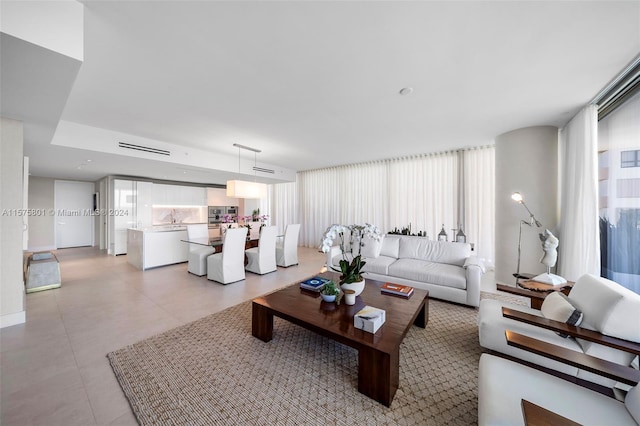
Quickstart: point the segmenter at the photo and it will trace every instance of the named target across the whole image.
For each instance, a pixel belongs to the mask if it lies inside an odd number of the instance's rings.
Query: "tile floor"
[[[93,248],[57,250],[63,281],[61,288],[26,295],[26,323],[0,330],[0,425],[137,425],[136,421],[109,365],[106,354],[127,345],[250,299],[317,272],[324,264],[324,255],[315,249],[299,248],[300,264],[263,276],[248,273],[245,281],[224,286],[187,273],[187,263],[148,270],[143,272],[128,264],[126,256],[113,257]]]
[[[136,421],[109,365],[106,353],[258,296],[315,273],[324,265],[324,255],[312,248],[299,248],[300,265],[287,268],[278,268],[277,272],[261,276],[248,273],[245,281],[224,286],[187,273],[187,263],[158,268],[142,272],[127,263],[126,256],[112,257],[93,247],[57,250],[63,281],[61,288],[26,295],[26,323],[0,329],[0,422],[3,426],[22,425],[137,425]],[[492,274],[486,274],[483,283],[483,291],[495,291]]]

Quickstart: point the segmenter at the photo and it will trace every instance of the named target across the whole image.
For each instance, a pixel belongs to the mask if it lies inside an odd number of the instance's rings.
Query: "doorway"
[[[57,249],[63,248],[89,246],[93,246],[94,228],[94,218],[92,208],[93,204],[94,186],[93,182],[63,181],[56,179],[54,189],[56,244]]]

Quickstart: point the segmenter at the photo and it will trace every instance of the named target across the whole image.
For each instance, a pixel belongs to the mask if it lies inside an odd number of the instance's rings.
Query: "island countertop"
[[[181,241],[187,239],[187,233],[186,226],[174,225],[169,226],[151,227],[136,229],[131,228],[127,230],[127,262],[139,269],[145,270],[150,268],[184,262],[188,261],[189,244]]]

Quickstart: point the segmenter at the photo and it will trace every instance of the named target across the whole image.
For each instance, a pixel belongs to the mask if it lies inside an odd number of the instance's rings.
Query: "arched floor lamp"
[[[515,201],[524,206],[527,211],[530,215],[529,220],[521,220],[519,226],[518,250],[517,267],[516,273],[512,274],[516,279],[516,284],[519,279],[531,279],[535,274],[530,274],[520,273],[521,248],[522,228],[523,224],[531,227],[535,224],[538,229],[542,227],[541,223],[537,220],[532,212],[528,208],[524,202],[522,195],[518,192],[514,192],[510,198]]]

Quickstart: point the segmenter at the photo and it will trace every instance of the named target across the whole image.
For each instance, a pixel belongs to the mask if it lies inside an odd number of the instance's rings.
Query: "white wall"
[[[523,226],[520,272],[537,274],[545,272],[545,267],[539,261],[543,254],[538,234],[546,228],[558,236],[562,245],[562,237],[558,231],[559,218],[557,194],[558,160],[558,128],[549,126],[541,126],[515,130],[496,137],[496,192],[496,249],[495,278],[498,283],[515,285],[515,279],[512,274],[516,272],[519,224],[520,220],[529,220],[529,215],[524,207],[511,199],[512,192],[519,192],[523,195],[526,205],[541,223],[543,228]]]
[[[82,61],[84,52],[83,33],[83,20],[84,6],[75,0],[41,1],[21,1],[2,0],[2,10],[0,24],[1,31],[5,33],[48,49]]]
[[[28,200],[29,208],[41,212],[46,212],[46,214],[40,215],[33,215],[29,217],[29,245],[28,249],[31,251],[42,251],[55,249],[55,215],[48,213],[55,207],[54,200],[54,180],[50,178],[35,177],[31,177],[29,181],[29,195]]]
[[[23,270],[23,221],[21,215],[11,213],[23,210],[23,122],[1,118],[0,123],[0,196],[0,211],[6,212],[0,216],[0,328],[25,322]]]

